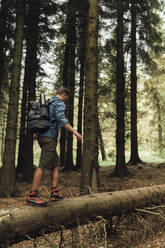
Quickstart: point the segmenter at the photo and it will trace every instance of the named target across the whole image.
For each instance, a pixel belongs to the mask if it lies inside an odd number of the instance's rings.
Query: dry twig
[[[38,243],[39,239],[35,238],[36,239],[32,239],[29,235],[26,235],[27,238],[33,242],[33,244],[34,248],[38,247]]]
[[[146,209],[135,209],[136,211],[150,214],[154,215],[158,215],[159,216],[164,220],[165,220],[165,217],[163,216],[159,213],[153,212]]]

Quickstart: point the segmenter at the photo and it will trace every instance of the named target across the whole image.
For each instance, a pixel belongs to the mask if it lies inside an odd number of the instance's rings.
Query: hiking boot
[[[55,202],[63,199],[62,195],[59,193],[59,189],[56,185],[56,187],[53,187],[51,190],[51,200],[50,198],[51,202]]]
[[[47,206],[47,202],[43,201],[42,200],[38,198],[38,190],[34,190],[36,191],[30,191],[28,198],[26,200],[27,204],[32,206],[36,206],[43,207]]]

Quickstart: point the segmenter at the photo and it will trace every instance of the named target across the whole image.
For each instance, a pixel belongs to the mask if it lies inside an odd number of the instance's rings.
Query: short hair
[[[56,95],[60,95],[65,94],[69,96],[69,90],[66,88],[62,86],[56,91]]]

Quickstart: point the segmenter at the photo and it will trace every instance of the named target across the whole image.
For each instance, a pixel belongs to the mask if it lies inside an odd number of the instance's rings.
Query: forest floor
[[[69,230],[64,230],[63,234],[59,232],[48,234],[38,238],[37,240],[28,240],[12,245],[12,248],[30,248],[37,247],[41,248],[54,247],[68,248],[72,247],[89,248],[95,247],[96,248],[154,248],[165,248],[165,201],[163,205],[150,210],[151,213],[143,213],[135,211],[124,217],[123,215],[120,221],[117,217],[113,217],[112,228],[110,235],[106,232],[104,219],[100,219],[94,223],[89,223],[79,227],[73,232]],[[132,177],[127,177],[123,179],[108,177],[114,169],[114,167],[110,166],[100,168],[100,179],[101,185],[99,192],[115,191],[136,188],[144,186],[151,186],[165,183],[165,163],[157,164],[140,165],[129,167],[129,171],[132,173]],[[65,198],[76,196],[79,196],[80,172],[72,171],[70,172],[60,172],[59,181],[59,185],[61,192]],[[17,187],[20,192],[20,196],[16,198],[5,199],[1,199],[0,209],[3,209],[26,205],[25,199],[32,185],[19,180],[17,183]],[[43,200],[49,198],[50,180],[49,172],[45,172],[39,189]]]

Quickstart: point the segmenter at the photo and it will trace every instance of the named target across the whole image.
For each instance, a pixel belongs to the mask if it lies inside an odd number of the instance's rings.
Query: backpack
[[[49,117],[49,108],[50,104],[55,100],[47,100],[47,102],[44,94],[41,94],[40,97],[40,101],[30,101],[30,110],[28,114],[28,129],[33,133],[40,133],[44,132],[48,130],[51,124]]]

